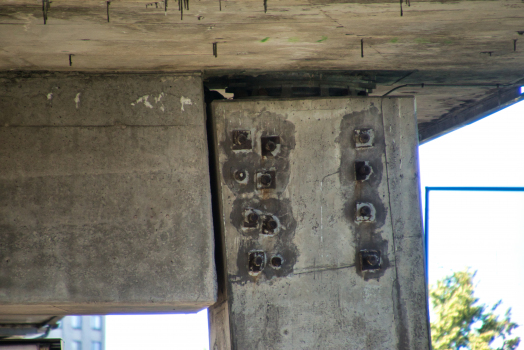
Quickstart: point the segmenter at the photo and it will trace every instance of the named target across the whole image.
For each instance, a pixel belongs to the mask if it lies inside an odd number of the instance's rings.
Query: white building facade
[[[63,350],[105,350],[105,316],[93,315],[89,316],[66,316],[59,322],[60,326],[50,332],[47,338],[61,338],[64,342],[64,346]]]

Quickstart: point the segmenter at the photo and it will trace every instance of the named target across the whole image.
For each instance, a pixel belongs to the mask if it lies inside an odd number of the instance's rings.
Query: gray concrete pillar
[[[219,301],[209,310],[211,329],[211,350],[351,349],[360,350],[429,349],[427,302],[418,176],[417,135],[414,98],[383,98],[321,98],[301,100],[216,101],[212,104],[219,194],[223,259],[225,266],[219,273]]]

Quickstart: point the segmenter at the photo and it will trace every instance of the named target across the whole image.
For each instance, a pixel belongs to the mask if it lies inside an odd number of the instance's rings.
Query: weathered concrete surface
[[[107,22],[107,2],[97,0],[54,0],[48,12],[47,25],[43,23],[42,0],[0,0],[0,70],[103,71],[107,72],[166,71],[176,72],[192,70],[214,75],[217,69],[232,74],[242,74],[247,70],[254,70],[256,74],[272,71],[371,71],[377,73],[379,84],[376,96],[380,96],[392,88],[407,84],[419,85],[396,91],[402,95],[416,95],[419,106],[417,113],[419,121],[423,126],[420,133],[425,140],[451,130],[466,120],[473,122],[476,116],[465,118],[478,103],[523,84],[524,74],[523,24],[524,3],[520,0],[488,1],[443,1],[425,0],[401,2],[394,0],[269,0],[266,14],[261,0],[223,0],[221,11],[217,0],[192,1],[182,20],[175,1],[164,11],[163,1],[114,0],[109,8],[111,22]],[[381,82],[380,76],[393,71],[409,71],[393,81]],[[218,44],[218,57],[213,56],[213,42]],[[500,102],[496,106],[510,102],[511,98]],[[492,109],[483,107],[479,114]],[[70,66],[69,54],[74,55]]]
[[[0,314],[54,315],[126,312],[166,312],[198,310],[213,303],[216,298],[216,286],[205,119],[203,107],[203,90],[201,78],[195,75],[96,75],[40,74],[25,76],[4,73],[0,79]]]
[[[165,12],[163,5],[146,7],[147,2],[132,0],[113,1],[110,7],[111,20],[107,23],[107,4],[96,0],[62,0],[53,2],[48,12],[48,22],[44,25],[41,2],[30,0],[0,0],[0,21],[2,25],[0,69],[103,70],[161,70],[240,69],[279,70],[302,69],[383,70],[439,70],[443,79],[452,72],[470,71],[480,76],[490,77],[495,71],[506,77],[513,75],[521,76],[523,51],[519,41],[515,50],[513,39],[522,40],[520,35],[523,5],[520,0],[493,1],[418,1],[404,6],[402,17],[399,2],[394,0],[358,1],[324,0],[320,1],[286,0],[268,2],[268,12],[264,12],[263,2],[256,0],[243,1],[225,0],[220,11],[217,0],[202,0],[193,2],[181,21],[177,3],[172,3]],[[218,57],[213,57],[212,42],[218,42]],[[361,38],[364,45],[364,57],[361,57]],[[68,54],[75,54],[70,66]]]
[[[225,261],[225,286],[217,304],[210,309],[212,349],[356,349],[360,350],[429,349],[428,321],[419,197],[416,122],[413,98],[320,98],[307,100],[273,100],[213,102],[219,185],[221,193],[221,212]],[[264,234],[264,226],[246,227],[245,212],[258,211],[260,222],[272,214],[279,225],[274,235]],[[381,254],[381,269],[363,271],[359,255],[362,250],[378,250]],[[276,171],[274,189],[258,189],[254,179],[259,171]],[[355,130],[372,129],[374,133],[373,147],[356,149]],[[273,157],[262,157],[262,139],[267,136],[280,136],[280,145]],[[252,147],[242,151],[232,144],[233,131],[250,131]],[[374,208],[374,222],[357,222],[357,203],[370,203]],[[257,276],[250,270],[249,255],[255,252],[265,252],[264,268]],[[356,181],[356,161],[369,162],[372,172],[366,181]],[[237,170],[247,171],[247,181],[235,180],[234,175]],[[282,266],[277,269],[271,266],[273,256],[282,258]]]

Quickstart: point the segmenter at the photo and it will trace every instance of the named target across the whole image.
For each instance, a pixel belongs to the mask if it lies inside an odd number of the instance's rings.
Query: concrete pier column
[[[219,273],[219,301],[210,309],[211,345],[212,350],[352,349],[357,350],[429,349],[427,302],[419,190],[416,117],[413,98],[344,98],[215,101],[212,105],[220,208],[222,248],[224,267]]]

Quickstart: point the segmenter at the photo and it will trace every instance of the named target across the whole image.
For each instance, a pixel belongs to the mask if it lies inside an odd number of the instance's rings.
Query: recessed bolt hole
[[[234,173],[234,177],[237,181],[241,182],[245,180],[247,175],[245,174],[247,173],[243,170],[238,170]]]
[[[356,163],[355,161],[356,180],[359,181],[367,181],[372,172],[372,168],[368,163],[367,161],[357,161]]]
[[[370,207],[368,206],[364,206],[360,208],[360,215],[364,217],[368,217],[370,216],[372,212]]]
[[[355,133],[354,138],[356,145],[355,145],[357,149],[362,148],[373,147],[374,133],[373,129],[369,129],[367,128],[365,129],[358,129],[354,130]]]
[[[256,212],[251,212],[247,217],[249,223],[254,224],[256,224],[258,222],[259,218],[258,214],[254,213]]]
[[[274,219],[270,217],[270,218],[265,221],[264,224],[264,229],[268,231],[273,232],[278,227],[278,223]]]
[[[280,137],[278,136],[263,136],[265,137],[261,137],[261,146],[262,156],[265,157],[272,157],[276,156],[276,153],[278,153],[278,147],[280,144]]]
[[[282,258],[275,256],[276,257],[272,257],[271,262],[272,267],[276,268],[280,268],[282,264]]]
[[[253,229],[258,227],[259,225],[260,218],[259,213],[255,210],[250,208],[246,208],[244,214],[244,216],[243,227],[247,229]]]
[[[363,271],[370,270],[377,270],[381,268],[381,262],[380,255],[381,255],[380,251],[370,250],[362,250],[361,252],[360,250],[361,267]]]
[[[257,189],[276,189],[276,171],[274,170],[263,170],[259,172],[257,172],[255,179]]]
[[[276,148],[276,144],[274,142],[270,141],[268,141],[265,146],[265,149],[270,152],[273,152]]]
[[[265,253],[262,251],[257,251],[255,252],[250,252],[248,258],[248,266],[249,274],[252,275],[257,275],[263,270],[265,263]]]
[[[235,150],[248,150],[252,148],[252,144],[250,136],[251,134],[252,133],[248,130],[235,130],[233,131],[232,132],[232,149]]]
[[[244,145],[247,141],[247,136],[244,134],[239,134],[236,139],[236,144],[239,145]]]
[[[371,255],[367,257],[366,260],[369,265],[373,266],[377,265],[379,260],[377,256],[375,255]]]
[[[358,170],[359,174],[364,175],[369,175],[371,172],[371,167],[367,165],[365,165],[361,166]]]
[[[355,219],[357,223],[369,222],[375,222],[376,216],[376,211],[374,205],[371,203],[356,202],[356,206]]]
[[[370,135],[366,133],[363,133],[359,135],[359,139],[360,143],[368,143],[370,140]]]

